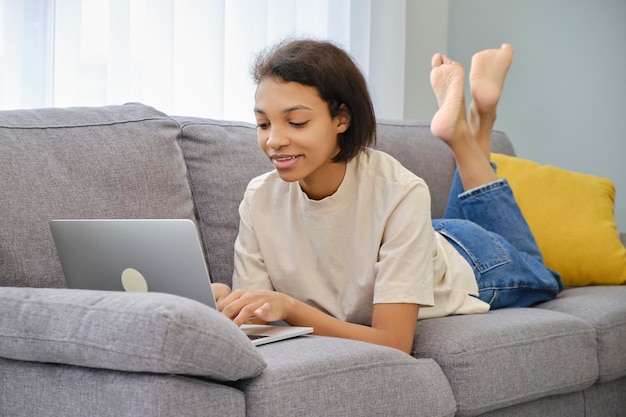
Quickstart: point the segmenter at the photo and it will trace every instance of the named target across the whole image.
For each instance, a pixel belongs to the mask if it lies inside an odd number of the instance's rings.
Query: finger
[[[264,303],[262,306],[254,311],[254,315],[258,318],[265,321],[269,322],[275,320],[272,316],[273,308],[272,310],[272,305],[269,303]]]
[[[238,314],[233,319],[234,323],[239,326],[247,322],[252,318],[256,317],[255,312],[263,305],[263,301],[258,301],[250,304],[247,304],[240,309]]]
[[[227,307],[234,303],[242,297],[245,292],[240,289],[232,291],[226,296],[217,300],[216,300],[218,311],[223,312],[227,309]]]
[[[231,288],[228,286],[224,284],[220,283],[214,283],[212,284],[211,285],[212,291],[215,297],[216,301],[225,298],[231,292]]]
[[[240,314],[241,310],[246,304],[241,302],[240,300],[235,300],[231,302],[224,301],[218,308],[221,313],[228,318],[232,320]]]

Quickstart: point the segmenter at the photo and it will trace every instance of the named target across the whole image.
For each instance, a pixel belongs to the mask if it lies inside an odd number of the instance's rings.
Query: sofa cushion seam
[[[289,378],[283,378],[271,384],[274,386],[280,386],[285,384],[313,379],[321,379],[326,378],[330,375],[340,375],[357,371],[371,371],[375,369],[394,368],[412,366],[424,367],[425,365],[421,364],[416,360],[412,363],[408,365],[406,361],[397,360],[392,362],[385,362],[383,361],[375,363],[368,362],[367,364],[359,364],[348,367],[345,367],[328,371],[296,376]]]
[[[455,352],[448,352],[452,355],[463,355],[475,353],[479,353],[487,351],[500,350],[503,348],[508,348],[512,347],[533,345],[538,342],[563,338],[577,338],[581,335],[591,334],[596,335],[595,329],[590,327],[591,328],[556,334],[547,335],[543,337],[538,337],[531,339],[526,339],[514,342],[503,344],[498,344],[485,347],[475,348],[473,349],[459,350]],[[593,340],[597,340],[595,336]]]
[[[68,129],[92,127],[98,127],[119,125],[123,124],[138,123],[149,121],[164,121],[176,123],[179,127],[180,125],[177,121],[166,116],[152,116],[143,118],[124,120],[116,120],[91,123],[75,124],[44,126],[46,125],[28,126],[18,126],[0,125],[0,129],[38,130],[55,130]]]

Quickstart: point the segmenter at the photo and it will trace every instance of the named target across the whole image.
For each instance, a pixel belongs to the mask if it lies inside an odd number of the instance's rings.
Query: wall
[[[510,71],[500,105],[497,129],[505,131],[513,141],[519,156],[579,172],[610,178],[616,185],[615,214],[619,230],[626,231],[626,75],[626,48],[623,43],[626,38],[626,2],[618,0],[448,0],[438,7],[432,19],[427,18],[428,7],[420,9],[418,2],[434,8],[431,1],[415,0],[415,4],[407,8],[407,20],[424,25],[435,25],[434,42],[440,46],[443,40],[438,23],[443,8],[447,7],[447,48],[442,50],[469,68],[472,52],[486,48],[497,47],[503,42],[511,42],[515,48],[514,63]],[[405,118],[428,119],[434,111],[433,99],[421,94],[424,85],[410,85],[407,77],[407,88],[421,92],[405,103]],[[412,43],[419,45],[429,41],[423,30],[420,39],[415,38],[420,31],[407,23],[407,57]],[[412,59],[429,60],[425,53]],[[407,59],[407,74],[410,65],[418,65]]]
[[[406,6],[405,76],[404,119],[430,120],[437,108],[437,103],[431,88],[429,78],[431,67],[431,58],[434,53],[447,51],[448,37],[448,0],[408,0]]]

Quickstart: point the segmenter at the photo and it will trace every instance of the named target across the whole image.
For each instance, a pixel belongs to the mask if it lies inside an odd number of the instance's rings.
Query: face
[[[259,145],[264,152],[268,156],[282,179],[288,182],[298,181],[305,192],[311,199],[320,199],[333,194],[340,185],[345,173],[345,162],[336,163],[331,160],[339,152],[338,135],[346,131],[349,121],[343,116],[331,117],[327,103],[322,100],[316,88],[293,82],[287,82],[271,77],[264,77],[258,85],[255,97],[255,114],[257,122],[257,137]]]

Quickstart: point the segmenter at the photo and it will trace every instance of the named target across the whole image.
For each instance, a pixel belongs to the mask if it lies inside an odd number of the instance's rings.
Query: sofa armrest
[[[149,293],[133,293],[60,289],[2,287],[0,291],[0,357],[16,360],[55,363],[123,371],[197,375],[220,381],[232,381],[257,376],[266,367],[265,362],[243,333],[229,320],[211,308],[195,301],[169,294]]]

